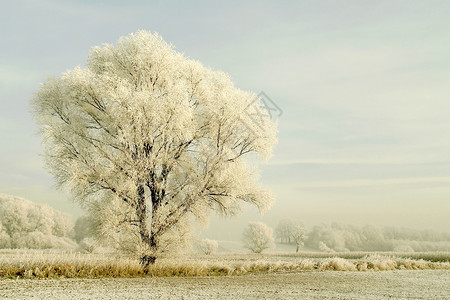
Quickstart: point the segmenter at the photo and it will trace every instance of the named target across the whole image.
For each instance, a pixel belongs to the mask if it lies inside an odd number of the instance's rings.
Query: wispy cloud
[[[345,188],[378,186],[387,185],[402,185],[409,184],[407,185],[426,183],[426,184],[433,183],[446,184],[450,183],[450,176],[448,177],[428,177],[418,178],[414,177],[408,178],[394,178],[372,179],[359,179],[345,180],[323,181],[311,181],[301,182],[293,185],[298,189],[307,189],[330,188]]]

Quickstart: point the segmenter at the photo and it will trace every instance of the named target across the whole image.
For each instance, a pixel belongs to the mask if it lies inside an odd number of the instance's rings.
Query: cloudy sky
[[[297,219],[309,225],[333,221],[357,224],[376,224],[438,229],[450,228],[450,18],[450,1],[237,1],[123,1],[17,0],[3,2],[0,11],[0,192],[25,197],[33,201],[47,203],[56,208],[78,215],[82,212],[64,193],[53,190],[52,179],[45,169],[40,156],[43,152],[35,123],[30,114],[29,99],[45,79],[86,63],[88,51],[92,46],[116,42],[118,38],[141,29],[159,33],[178,50],[212,68],[228,72],[238,88],[255,92],[264,91],[284,111],[279,120],[279,142],[271,160],[262,165],[261,182],[275,193],[277,200],[271,210],[261,217],[252,209],[246,211],[236,222],[213,218],[207,235],[225,225],[232,231],[238,231],[237,225],[249,219],[261,219],[274,226],[282,216]]]

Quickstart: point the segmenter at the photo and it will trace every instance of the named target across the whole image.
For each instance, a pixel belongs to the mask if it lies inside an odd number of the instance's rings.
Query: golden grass
[[[159,276],[217,276],[280,272],[325,271],[331,270],[338,271],[373,271],[396,270],[450,269],[450,262],[438,262],[421,259],[414,259],[397,256],[390,256],[375,254],[356,259],[338,257],[335,252],[335,257],[305,257],[268,254],[253,255],[245,254],[203,256],[199,255],[186,255],[182,257],[160,257],[155,264],[144,270],[136,258],[128,257],[119,257],[112,254],[87,254],[66,252],[22,251],[0,251],[0,278],[99,278]]]

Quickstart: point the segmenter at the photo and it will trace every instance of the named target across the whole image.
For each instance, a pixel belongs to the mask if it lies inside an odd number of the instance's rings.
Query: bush
[[[215,252],[218,248],[218,242],[214,240],[210,240],[205,238],[200,241],[198,245],[200,249],[204,254],[208,255]]]

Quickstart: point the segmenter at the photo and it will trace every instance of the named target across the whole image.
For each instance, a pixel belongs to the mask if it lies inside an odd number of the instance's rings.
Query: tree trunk
[[[296,252],[297,254],[299,250],[299,245],[297,243]]]
[[[141,257],[140,264],[145,268],[152,264],[156,261],[156,255],[155,255],[157,248],[157,242],[154,236],[150,234],[149,229],[148,231],[147,214],[146,202],[145,195],[145,191],[143,186],[138,186],[138,203],[136,207],[136,213],[138,221],[138,228],[141,241],[152,249],[154,253],[152,254],[143,254]]]
[[[154,264],[156,260],[156,256],[152,255],[143,255],[141,258],[140,263],[144,269],[148,267],[150,264]]]

